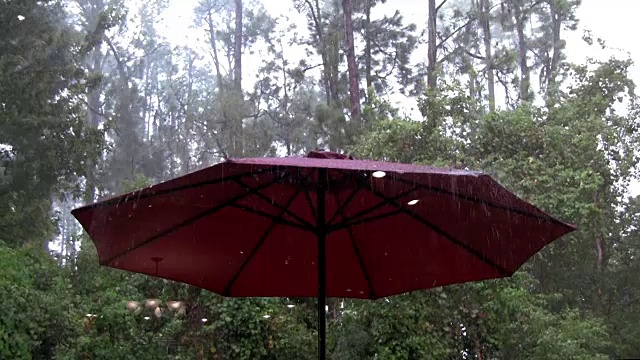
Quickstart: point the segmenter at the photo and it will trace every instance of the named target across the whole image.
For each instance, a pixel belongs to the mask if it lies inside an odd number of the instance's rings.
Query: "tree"
[[[309,38],[304,40],[304,44],[308,46],[320,56],[323,70],[322,75],[322,82],[324,90],[326,103],[328,107],[341,107],[341,101],[339,96],[338,73],[338,67],[340,60],[339,45],[342,40],[343,28],[340,19],[341,12],[334,1],[329,0],[322,2],[319,0],[295,0],[294,5],[297,11],[305,15],[307,19],[308,27],[310,34]]]
[[[427,85],[429,89],[434,90],[437,85],[437,75],[436,71],[437,57],[437,14],[438,8],[436,7],[435,0],[428,0],[428,24],[427,26],[428,30],[428,52],[427,59],[428,63],[427,68]]]
[[[402,86],[399,91],[404,91],[405,87],[410,88],[415,75],[411,62],[411,56],[418,43],[417,37],[414,33],[416,29],[416,24],[405,24],[403,16],[396,10],[391,16],[385,15],[381,18],[372,17],[371,13],[377,5],[385,2],[377,0],[355,1],[354,16],[354,36],[358,35],[364,43],[364,50],[358,58],[359,68],[359,73],[364,75],[366,93],[365,104],[372,104],[372,98],[368,95],[371,90],[375,96],[381,96],[391,89],[391,84],[395,81]]]
[[[353,22],[353,5],[352,0],[343,0],[342,5],[344,13],[346,53],[348,67],[349,89],[351,120],[355,123],[360,123],[360,98],[359,83],[358,68],[356,63],[354,37]]]
[[[87,126],[80,98],[89,84],[80,66],[82,38],[67,25],[61,3],[53,1],[46,2],[4,3],[0,6],[3,33],[0,37],[0,96],[2,108],[0,112],[0,144],[4,145],[0,157],[4,170],[3,181],[0,185],[0,223],[2,227],[2,238],[11,245],[19,245],[29,241],[40,241],[43,245],[53,229],[50,216],[52,198],[79,191],[78,181],[89,174],[83,163],[88,159],[95,159],[99,153],[101,138],[100,132]]]
[[[259,149],[265,148],[258,154],[273,153],[272,142],[284,146],[287,156],[308,152],[316,148],[320,130],[314,120],[314,110],[321,103],[319,89],[315,88],[316,80],[307,73],[315,68],[303,59],[297,64],[288,59],[286,35],[296,30],[290,25],[278,32],[273,42],[269,47],[269,57],[264,61],[259,74],[260,79],[255,85],[254,90],[250,97],[250,101],[256,113],[262,114],[258,121],[251,124],[262,124],[264,132],[253,136],[254,139],[265,138],[264,133],[273,135],[268,137],[264,145],[255,144],[252,148]]]
[[[250,116],[242,86],[242,54],[262,39],[267,43],[271,41],[270,34],[274,27],[274,21],[262,7],[252,2],[251,10],[245,10],[243,1],[237,0],[232,4],[215,0],[202,0],[195,9],[196,21],[196,26],[204,26],[207,37],[207,42],[216,72],[216,86],[218,91],[216,98],[217,108],[215,112],[211,114],[210,131],[220,132],[216,140],[224,156],[241,156],[245,153],[243,144],[247,141],[243,135],[243,122]],[[226,58],[229,71],[226,75],[222,72],[223,64],[223,56]]]

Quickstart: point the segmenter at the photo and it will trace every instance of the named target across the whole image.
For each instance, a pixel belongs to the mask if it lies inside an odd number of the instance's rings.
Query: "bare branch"
[[[470,17],[468,21],[462,25],[457,28],[443,39],[437,44],[436,48],[441,48],[442,45],[452,37],[463,29],[468,26],[474,21],[476,20],[475,18],[471,17]]]
[[[485,57],[483,56],[472,53],[468,50],[467,49],[463,49],[464,53],[471,57],[480,60],[485,60]]]
[[[478,18],[471,16],[470,16],[467,22],[457,28],[438,43],[437,48],[440,48],[443,44],[460,31],[471,24],[472,23]],[[502,2],[492,6],[488,11],[489,12],[490,12],[495,8],[501,4],[502,4]],[[448,0],[444,0],[443,3],[447,1]]]
[[[207,132],[212,134],[212,136],[211,136],[215,142],[217,147],[218,147],[218,152],[222,155],[223,159],[227,160],[229,158],[226,151],[225,152],[224,147],[221,142],[216,130],[210,129],[208,128],[207,124],[201,121],[193,119],[194,123],[199,125],[203,127]]]
[[[444,0],[436,7],[435,11],[437,14],[440,9],[448,0]]]
[[[313,69],[323,66],[325,64],[320,63],[320,64],[312,65],[299,69],[303,72],[306,72]]]

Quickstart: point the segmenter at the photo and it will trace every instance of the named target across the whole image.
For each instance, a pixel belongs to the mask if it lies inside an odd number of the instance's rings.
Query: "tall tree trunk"
[[[527,61],[527,47],[525,33],[524,35],[525,20],[521,5],[518,1],[512,1],[513,5],[518,43],[519,64],[520,70],[520,84],[519,95],[521,102],[527,102],[531,101],[530,88],[530,70]]]
[[[325,50],[329,72],[329,85],[331,96],[332,107],[337,107],[341,104],[338,89],[338,85],[340,74],[339,66],[340,62],[340,47],[344,30],[340,31],[338,30],[342,28],[342,22],[340,25],[334,24],[329,25],[329,31],[325,33]]]
[[[89,125],[94,129],[98,128],[102,121],[102,117],[100,114],[100,99],[101,89],[96,88],[91,90],[87,96],[88,109],[87,114],[87,120]],[[87,164],[87,175],[85,192],[83,200],[87,203],[92,203],[95,199],[95,192],[97,180],[95,175],[96,165],[92,159],[88,159]],[[94,49],[89,60],[89,70],[92,75],[97,75],[102,73],[102,62],[104,58],[103,54],[98,49]]]
[[[228,99],[227,94],[227,88],[222,74],[220,68],[220,60],[217,47],[215,32],[215,28],[212,16],[211,9],[208,9],[206,22],[207,21],[209,37],[209,44],[211,48],[216,75],[216,79],[218,91],[218,96],[216,97],[222,101],[221,107],[221,114],[222,122],[228,127],[232,121],[230,118],[229,113],[225,104],[226,99]],[[217,135],[213,134],[219,152],[224,156],[228,156],[227,152],[229,147],[228,143],[223,143],[217,139]],[[211,132],[216,126],[212,124],[214,119],[208,119],[211,128]],[[228,130],[224,128],[223,134],[226,134]]]
[[[235,0],[235,21],[234,44],[234,83],[236,91],[242,91],[242,56],[243,34],[243,5],[242,0]]]
[[[562,24],[562,16],[556,6],[555,2],[551,1],[549,3],[549,8],[551,20],[552,32],[552,51],[553,51],[548,68],[546,69],[547,77],[547,82],[546,87],[547,91],[552,90],[555,86],[560,63],[562,47],[560,35]]]
[[[104,40],[111,51],[116,64],[116,68],[118,72],[118,100],[115,111],[117,118],[116,127],[119,132],[117,137],[119,144],[114,152],[114,156],[118,159],[116,165],[120,173],[115,175],[123,176],[130,180],[135,178],[138,167],[140,155],[138,146],[138,136],[133,116],[133,92],[129,84],[130,78],[128,70],[125,62],[121,57],[110,38]],[[120,193],[123,189],[116,189]]]
[[[485,60],[487,75],[487,83],[489,107],[491,112],[495,112],[495,74],[493,66],[492,47],[491,41],[490,14],[491,5],[490,0],[480,0],[481,25],[482,27],[485,52]]]
[[[347,50],[348,80],[349,78],[350,106],[351,120],[358,124],[360,121],[360,97],[359,90],[358,69],[355,56],[355,48],[353,34],[353,21],[352,19],[353,5],[351,0],[343,0],[342,2],[344,14],[345,30],[345,38]]]
[[[188,82],[186,92],[186,96],[183,113],[184,115],[184,133],[182,142],[182,174],[188,174],[191,170],[191,161],[190,144],[191,132],[193,125],[193,112],[192,112],[194,72],[194,60],[189,53],[188,58],[188,68],[187,72]]]
[[[283,87],[282,85],[283,93],[281,107],[283,116],[284,132],[283,140],[287,151],[287,156],[293,155],[292,142],[292,133],[295,131],[292,127],[292,123],[290,113],[289,79],[287,69],[287,60],[286,60],[284,47],[281,38],[279,42],[280,47],[279,60],[281,64],[281,68],[283,80]]]
[[[322,76],[322,81],[327,105],[331,106],[335,97],[332,90],[331,69],[328,54],[329,44],[324,30],[325,26],[323,23],[319,0],[315,0],[314,4],[310,0],[306,0],[305,3],[307,5],[309,14],[315,33],[315,37],[318,44],[317,48],[321,58],[323,69]]]
[[[427,76],[427,86],[429,90],[435,89],[437,85],[437,75],[436,71],[437,61],[437,21],[437,12],[435,2],[435,0],[428,0],[428,50],[427,57],[428,55]]]
[[[368,95],[372,85],[373,80],[371,75],[372,69],[371,39],[371,34],[370,30],[371,24],[371,4],[372,0],[366,0],[365,21],[365,67],[366,89],[366,99],[367,103],[370,103],[369,95]]]
[[[210,8],[207,14],[207,21],[209,36],[210,46],[212,50],[214,64],[216,71],[216,79],[218,83],[217,85],[220,93],[222,92],[223,86],[223,80],[222,75],[220,69],[220,63],[216,45],[215,30],[211,12]]]
[[[600,272],[604,272],[606,265],[607,260],[606,259],[606,246],[605,241],[602,235],[597,235],[595,241],[597,258],[596,265],[596,269]],[[594,204],[596,209],[600,209],[601,205],[600,196],[597,190],[594,196]]]
[[[243,128],[242,123],[244,116],[244,97],[242,87],[242,59],[243,37],[243,5],[242,0],[235,0],[235,20],[234,43],[234,71],[233,75],[234,85],[234,105],[238,106],[238,109],[234,109],[234,113],[232,125],[232,147],[229,152],[229,156],[238,157],[243,156]]]

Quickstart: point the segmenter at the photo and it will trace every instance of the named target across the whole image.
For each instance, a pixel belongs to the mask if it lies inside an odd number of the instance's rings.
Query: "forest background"
[[[627,28],[634,23],[632,2],[592,2],[573,0],[429,0],[398,2],[375,0],[292,0],[291,11],[255,0],[148,1],[98,0],[0,0],[0,299],[0,359],[314,359],[317,353],[315,299],[228,299],[185,285],[99,267],[94,247],[69,213],[73,207],[188,173],[219,162],[223,157],[299,155],[318,148],[350,153],[359,158],[427,164],[485,171],[522,197],[554,215],[577,225],[580,229],[544,249],[511,278],[421,291],[377,301],[329,300],[329,350],[331,359],[602,359],[640,356],[640,259],[638,179],[640,107],[633,80],[639,75],[632,59],[638,50]],[[580,26],[580,14],[590,14],[594,28],[621,29],[611,44]],[[126,303],[160,298],[162,305],[130,312]],[[166,301],[180,301],[179,310],[172,310]]]

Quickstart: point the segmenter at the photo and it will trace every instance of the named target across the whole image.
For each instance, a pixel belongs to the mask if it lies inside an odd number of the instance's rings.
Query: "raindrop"
[[[200,320],[204,323],[205,323],[209,320],[207,318],[203,318]]]
[[[242,251],[240,251],[240,254],[244,254],[244,252]]]
[[[407,204],[411,206],[416,204],[420,201],[416,199],[412,200],[410,200]]]
[[[17,18],[19,21],[22,21],[26,18],[22,15],[18,15]]]
[[[152,204],[150,204],[149,203],[148,208],[152,208]]]
[[[295,305],[291,304],[287,305],[288,309],[289,307],[290,309],[295,307]]]
[[[376,178],[382,178],[387,175],[386,174],[384,171],[376,171],[372,173],[372,176]]]
[[[146,317],[145,315],[144,320],[148,320],[151,318],[147,316]]]
[[[267,314],[262,317],[266,319],[270,318],[270,315]]]
[[[346,289],[346,292],[350,292],[353,290],[350,289]]]

